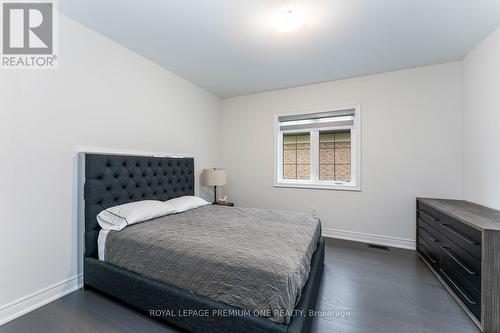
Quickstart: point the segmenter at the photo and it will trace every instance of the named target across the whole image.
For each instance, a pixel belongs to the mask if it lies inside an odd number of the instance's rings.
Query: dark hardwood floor
[[[325,267],[317,308],[324,316],[318,316],[313,323],[313,332],[385,333],[429,333],[444,332],[461,333],[480,332],[472,322],[419,259],[414,251],[393,249],[389,251],[370,248],[365,244],[336,240],[327,240]],[[155,320],[97,292],[79,290],[0,327],[0,333],[48,332],[52,333],[65,332],[181,332],[181,330]],[[334,316],[343,312],[348,316]]]

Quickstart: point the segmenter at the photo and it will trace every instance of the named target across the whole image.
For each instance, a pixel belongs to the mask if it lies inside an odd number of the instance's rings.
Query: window
[[[351,179],[351,130],[339,130],[337,131],[329,131],[319,132],[319,180],[325,180],[344,181],[349,182]]]
[[[360,158],[361,154],[360,127],[361,114],[360,105],[351,107],[335,109],[330,111],[295,115],[285,115],[275,116],[275,140],[276,144],[275,171],[275,186],[317,188],[351,190],[360,190]]]
[[[283,177],[286,179],[310,179],[310,133],[300,133],[298,134],[283,134]]]

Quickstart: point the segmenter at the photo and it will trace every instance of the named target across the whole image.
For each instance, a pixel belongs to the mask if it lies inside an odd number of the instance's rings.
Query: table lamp
[[[209,169],[204,169],[203,174],[203,181],[204,185],[209,186],[214,186],[214,202],[217,202],[217,194],[216,190],[217,186],[227,185],[226,184],[226,171],[225,169],[217,168],[211,168]]]

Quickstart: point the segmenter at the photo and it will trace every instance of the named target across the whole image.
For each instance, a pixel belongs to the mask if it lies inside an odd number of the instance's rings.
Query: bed
[[[194,162],[193,158],[81,154],[81,165],[83,185],[82,208],[85,229],[84,274],[84,288],[94,288],[129,304],[153,316],[193,332],[308,332],[313,318],[309,310],[314,310],[323,268],[324,242],[317,230],[308,225],[308,219],[300,214],[208,205],[191,211],[146,222],[141,225],[130,226],[119,232],[107,234],[104,242],[96,217],[101,210],[125,203],[143,200],[164,200],[194,194]],[[266,283],[258,283],[262,275],[261,271],[284,275],[283,284],[274,276],[273,287],[285,295],[277,303],[284,304],[283,309],[292,308],[279,315],[266,315],[252,311],[242,311],[249,302],[254,302],[251,293],[266,295]],[[171,275],[175,266],[183,274],[190,273],[189,267],[211,266],[217,267],[217,288],[205,288],[201,282],[211,279],[201,268],[188,275]],[[258,234],[262,227],[251,229],[256,223],[272,224],[275,229]],[[295,219],[303,224],[288,230],[283,224]],[[145,265],[137,265],[141,260],[130,260],[131,254],[144,253],[141,258]],[[263,257],[274,269],[258,269]],[[278,236],[271,242],[265,237],[268,232]],[[197,257],[191,256],[190,246],[199,252]],[[151,243],[138,242],[141,237]],[[287,269],[291,278],[286,281]],[[172,236],[165,239],[158,234]],[[265,252],[254,253],[256,248]],[[241,262],[250,267],[240,267]],[[255,274],[251,280],[244,278]]]

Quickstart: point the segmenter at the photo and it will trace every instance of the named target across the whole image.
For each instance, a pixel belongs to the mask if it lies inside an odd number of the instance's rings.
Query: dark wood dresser
[[[464,309],[483,332],[500,332],[500,212],[495,210],[466,201],[456,200],[417,198],[417,250],[420,257]]]

